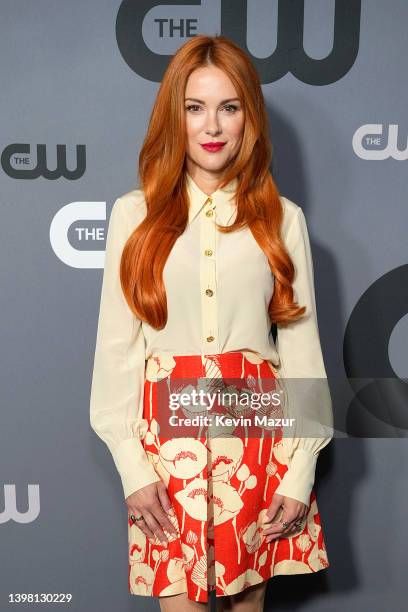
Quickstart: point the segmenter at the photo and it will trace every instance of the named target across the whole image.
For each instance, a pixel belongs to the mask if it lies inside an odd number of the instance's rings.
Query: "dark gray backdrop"
[[[10,601],[10,593],[72,593],[72,604],[59,604],[76,611],[159,609],[157,600],[127,595],[127,513],[118,476],[107,449],[89,428],[89,398],[102,272],[106,222],[115,197],[137,186],[137,159],[166,58],[186,39],[180,34],[223,33],[246,45],[258,66],[270,116],[275,155],[273,169],[280,192],[301,205],[307,217],[314,255],[319,321],[328,374],[339,381],[362,376],[407,377],[408,304],[405,288],[408,284],[406,169],[407,126],[406,33],[408,10],[406,2],[310,0],[273,0],[180,2],[174,5],[162,1],[76,0],[2,0],[0,12],[1,116],[1,289],[0,610],[10,610],[21,606]],[[406,508],[407,504],[405,431],[398,430],[386,440],[370,435],[370,427],[359,426],[359,437],[346,436],[347,423],[356,407],[339,402],[336,412],[337,437],[319,458],[317,492],[331,567],[315,575],[273,578],[269,581],[266,610],[377,611],[405,609]],[[50,609],[58,604],[25,603],[25,610]]]

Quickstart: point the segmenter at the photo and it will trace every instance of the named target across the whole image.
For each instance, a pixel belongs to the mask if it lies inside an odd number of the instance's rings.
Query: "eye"
[[[199,105],[195,104],[191,104],[186,107],[186,110],[193,112],[196,112],[192,109],[198,109],[200,108]]]
[[[228,104],[223,107],[226,109],[231,109],[231,110],[227,112],[231,112],[231,113],[235,112],[240,109],[239,108],[237,105],[233,104]]]

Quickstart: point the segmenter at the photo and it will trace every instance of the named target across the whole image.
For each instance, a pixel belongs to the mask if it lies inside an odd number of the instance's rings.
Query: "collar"
[[[225,187],[218,189],[211,194],[213,205],[211,206],[216,208],[218,221],[223,225],[227,225],[229,221],[236,209],[235,195],[238,183],[238,179],[235,176]],[[201,210],[205,204],[209,196],[199,188],[188,172],[186,172],[186,177],[187,189],[190,203],[189,208],[189,215],[188,222],[191,223]]]

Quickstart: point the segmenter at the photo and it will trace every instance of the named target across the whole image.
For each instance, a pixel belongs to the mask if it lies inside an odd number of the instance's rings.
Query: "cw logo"
[[[16,495],[16,486],[11,484],[3,484],[4,492],[4,510],[0,514],[0,525],[11,520],[18,523],[24,524],[32,522],[39,516],[40,508],[39,484],[30,484],[27,486],[28,490],[28,508],[24,513],[17,510]]]
[[[362,296],[354,308],[347,325],[344,338],[344,365],[351,385],[355,391],[355,398],[348,408],[347,421],[347,432],[356,437],[402,437],[408,429],[408,386],[404,379],[400,379],[395,373],[390,362],[388,349],[390,337],[395,326],[408,313],[408,265],[405,264],[386,273],[372,284]]]
[[[398,125],[394,124],[390,124],[388,128],[388,136],[386,146],[381,146],[384,126],[381,124],[365,124],[356,130],[353,136],[352,143],[353,149],[357,156],[366,160],[384,160],[390,157],[399,161],[403,161],[408,159],[408,146],[403,150],[398,150]],[[365,148],[371,146],[382,147],[374,149]]]
[[[106,221],[106,202],[99,201],[95,202],[85,202],[79,201],[70,203],[64,206],[55,214],[50,227],[50,241],[52,249],[59,259],[69,266],[76,268],[103,268],[105,259],[105,250],[84,250],[75,248],[69,241],[68,234],[70,227],[75,223],[79,221]],[[76,229],[76,234],[81,244],[91,241],[93,245],[95,241],[103,241],[104,237],[104,228],[88,228],[81,226]]]
[[[304,0],[278,0],[277,45],[273,53],[267,58],[257,58],[252,56],[247,46],[247,0],[221,0],[221,17],[220,32],[233,40],[250,55],[263,83],[271,83],[283,77],[289,72],[299,80],[312,85],[324,85],[332,83],[340,79],[350,70],[356,59],[359,48],[361,8],[361,0],[335,0],[335,11],[333,31],[333,46],[328,56],[322,59],[314,59],[306,54],[303,46],[304,26]],[[128,66],[137,74],[148,80],[160,82],[172,56],[152,52],[146,45],[142,37],[143,22],[149,11],[159,6],[162,12],[160,18],[152,20],[152,27],[157,29],[157,38],[170,38],[177,34],[180,38],[195,35],[199,21],[186,14],[186,18],[174,20],[163,16],[163,7],[170,6],[201,7],[201,0],[123,0],[118,12],[116,22],[116,34],[119,50]]]
[[[35,179],[41,176],[46,179],[53,180],[63,177],[69,180],[76,180],[82,177],[85,172],[86,166],[86,158],[85,145],[76,145],[76,168],[73,170],[68,170],[67,166],[66,145],[57,144],[57,164],[54,170],[49,169],[47,163],[46,144],[37,144],[37,158],[35,168],[27,168],[31,161],[31,149],[30,144],[20,143],[12,143],[5,147],[1,156],[1,165],[6,174],[12,178],[21,179]]]

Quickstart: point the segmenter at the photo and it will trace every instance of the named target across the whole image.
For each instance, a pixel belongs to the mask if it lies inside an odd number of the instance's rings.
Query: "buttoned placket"
[[[217,296],[216,277],[216,234],[215,213],[216,205],[210,195],[200,213],[200,275],[202,322],[203,345],[204,349],[203,354],[215,354],[220,352],[218,328]]]

